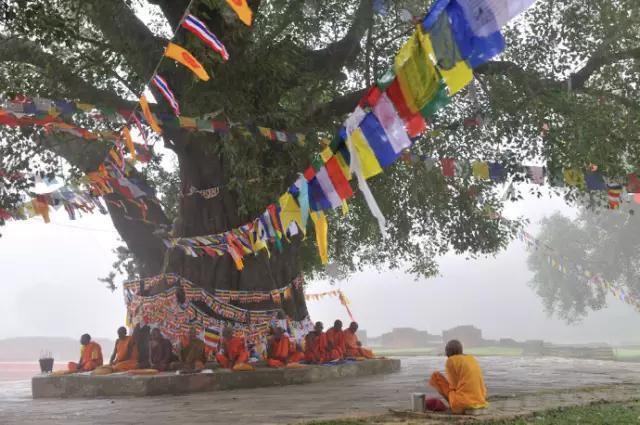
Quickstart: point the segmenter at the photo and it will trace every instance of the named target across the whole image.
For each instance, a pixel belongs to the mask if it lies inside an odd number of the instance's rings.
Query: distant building
[[[464,346],[471,347],[479,347],[485,345],[485,342],[482,337],[482,331],[479,329],[471,325],[466,325],[464,326],[459,326],[442,332],[442,338],[444,343],[450,340],[455,339],[459,340]]]
[[[430,334],[426,331],[421,331],[411,328],[394,328],[391,332],[383,334],[380,338],[380,345],[386,348],[418,348],[436,344],[440,341],[439,337]]]

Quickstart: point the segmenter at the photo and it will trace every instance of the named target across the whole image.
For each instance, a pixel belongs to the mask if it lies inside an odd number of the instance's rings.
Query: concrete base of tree
[[[352,362],[336,366],[308,366],[303,369],[279,369],[259,368],[253,372],[232,372],[224,370],[218,370],[210,374],[190,374],[178,375],[174,373],[164,373],[152,376],[131,376],[123,374],[101,376],[79,375],[51,376],[37,376],[32,379],[32,398],[88,398],[125,396],[132,397],[171,394],[184,394],[202,392],[314,383],[341,378],[357,377],[396,372],[400,370],[400,359],[377,359],[357,362]]]

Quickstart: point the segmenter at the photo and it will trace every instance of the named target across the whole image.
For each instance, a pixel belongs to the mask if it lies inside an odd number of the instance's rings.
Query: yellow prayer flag
[[[347,215],[349,211],[349,207],[346,201],[347,200],[342,200],[342,206],[341,204],[342,210],[343,217]]]
[[[130,133],[129,129],[125,126],[122,132],[127,148],[129,151],[133,160],[137,160],[137,157],[135,149]]]
[[[362,173],[365,179],[368,179],[382,172],[382,169],[373,151],[360,128],[359,128],[352,132],[350,137],[356,154],[357,154],[360,161],[360,165]]]
[[[151,127],[158,135],[162,134],[162,130],[153,116],[149,107],[149,105],[145,95],[143,94],[139,100],[143,114],[147,122]]]
[[[565,182],[568,186],[581,187],[585,187],[585,179],[584,174],[582,171],[574,169],[564,169],[563,174]]]
[[[165,51],[165,56],[175,60],[189,69],[203,81],[208,81],[210,77],[201,64],[193,55],[185,49],[171,42],[170,41]]]
[[[333,154],[332,150],[328,147],[321,151],[320,155],[324,163],[325,163],[329,160],[330,160],[333,155]]]
[[[180,116],[178,118],[180,126],[180,127],[185,128],[193,128],[193,129],[197,128],[197,124],[195,118]]]
[[[241,21],[247,26],[251,26],[252,22],[252,11],[247,4],[246,0],[226,0],[229,5],[236,13]]]
[[[303,134],[299,133],[295,136],[297,137],[297,141],[298,145],[303,146],[305,145],[306,136]]]
[[[347,180],[349,181],[353,178],[352,177],[349,166],[344,158],[343,154],[341,152],[337,152],[335,155],[336,159],[337,160],[341,170]]]
[[[420,28],[418,28],[402,47],[396,56],[394,63],[394,67],[398,82],[407,104],[410,110],[415,113],[419,112],[428,102],[432,100],[439,88],[439,77],[433,62],[430,60],[428,52],[422,48],[419,38]]]
[[[471,69],[465,61],[459,61],[453,68],[446,70],[439,67],[437,68],[449,88],[449,96],[452,96],[473,80],[473,73]],[[420,43],[425,52],[434,62],[437,67],[436,57],[431,40],[430,35],[419,29],[416,32],[420,41]]]
[[[312,211],[310,215],[315,226],[316,241],[318,246],[319,254],[321,261],[323,265],[328,263],[328,243],[327,239],[328,231],[328,225],[327,220],[325,215],[323,211],[315,212]]]
[[[490,175],[488,163],[483,161],[474,161],[472,164],[472,168],[473,176],[478,179],[483,180],[490,180]]]
[[[258,127],[258,129],[261,135],[266,138],[269,139],[271,138],[271,129],[269,128],[262,127]]]
[[[279,198],[280,210],[280,219],[282,224],[283,230],[286,230],[291,222],[294,221],[306,236],[306,227],[303,227],[301,210],[291,193],[287,192]]]
[[[76,102],[76,107],[84,112],[89,112],[95,109],[95,105],[91,104],[83,103]]]

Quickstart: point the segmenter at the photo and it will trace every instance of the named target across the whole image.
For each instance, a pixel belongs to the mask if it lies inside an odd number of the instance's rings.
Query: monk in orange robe
[[[348,329],[344,331],[344,338],[346,353],[346,357],[363,357],[367,359],[373,359],[374,355],[372,351],[363,347],[357,336],[358,324],[357,322],[351,322],[351,323]]]
[[[329,329],[326,333],[326,337],[329,344],[338,352],[340,359],[344,359],[346,352],[344,333],[342,329],[343,328],[343,324],[341,320],[336,320],[333,327]]]
[[[488,406],[486,399],[486,388],[484,383],[482,371],[476,359],[472,356],[464,355],[462,344],[456,340],[450,340],[445,347],[445,352],[448,358],[446,364],[447,379],[439,372],[434,372],[431,377],[429,384],[439,392],[448,402],[453,414],[464,414],[466,410],[482,409]]]
[[[267,364],[271,367],[277,368],[285,366],[290,363],[297,363],[304,359],[304,354],[294,349],[292,350],[291,344],[288,337],[286,336],[283,328],[277,327],[269,341],[267,352]]]
[[[233,329],[230,327],[225,327],[222,334],[223,338],[221,342],[221,350],[216,355],[216,359],[223,368],[232,369],[238,365],[247,363],[249,359],[249,353],[246,348],[244,338],[240,337],[233,337]]]
[[[113,366],[114,371],[118,371],[118,372],[136,369],[138,361],[138,351],[135,343],[133,337],[127,335],[127,329],[124,327],[120,327],[117,332],[118,334],[118,339],[116,340],[114,350],[110,360],[110,365]]]
[[[326,335],[323,331],[323,326],[322,322],[316,322],[314,330],[308,334],[305,339],[305,350],[304,357],[306,362],[315,364],[324,363],[331,361],[340,359],[340,355],[338,351],[333,348],[328,341]]]
[[[190,328],[186,341],[181,341],[181,346],[178,351],[179,355],[179,361],[171,363],[169,367],[172,370],[181,370],[190,372],[203,370],[206,362],[205,347],[204,342],[197,337],[197,332],[195,328]]]
[[[80,341],[81,345],[81,354],[79,362],[68,362],[68,370],[71,372],[81,372],[92,371],[98,367],[103,365],[103,360],[102,351],[100,345],[95,342],[91,341],[91,338],[89,334],[83,334]]]

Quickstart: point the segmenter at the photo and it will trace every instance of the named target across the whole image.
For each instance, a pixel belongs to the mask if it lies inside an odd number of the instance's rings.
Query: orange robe
[[[246,349],[244,339],[241,337],[233,337],[229,340],[224,340],[223,343],[225,350],[224,354],[220,352],[216,353],[216,359],[222,367],[230,369],[239,364],[248,362],[249,357],[249,353]]]
[[[446,364],[446,371],[448,379],[438,372],[433,373],[429,383],[433,387],[444,396],[447,398],[452,412],[458,414],[464,413],[465,409],[478,409],[487,407],[486,396],[486,388],[484,383],[482,371],[477,361],[473,356],[465,355],[455,355],[448,358]]]
[[[304,356],[305,360],[310,363],[323,363],[339,359],[341,354],[335,349],[328,351],[328,341],[325,333],[321,333],[320,335],[311,334],[307,335],[307,339]]]
[[[362,357],[373,360],[374,356],[372,351],[359,346],[359,341],[357,335],[353,332],[348,329],[344,331],[344,339],[346,351],[346,356],[351,357]]]
[[[132,336],[125,336],[125,337],[116,341],[116,356],[114,366],[113,365],[114,370],[120,372],[136,369],[138,362],[138,351]]]
[[[304,354],[291,349],[291,345],[289,339],[283,335],[278,342],[274,339],[271,339],[267,353],[267,364],[271,367],[283,367],[289,363],[296,363],[302,360],[304,358]]]
[[[100,345],[95,342],[91,341],[87,345],[81,346],[81,357],[80,364],[73,362],[68,362],[68,370],[71,372],[82,372],[91,371],[98,367],[103,365],[103,359]]]
[[[197,339],[193,341],[188,341],[183,347],[180,352],[180,360],[182,363],[182,367],[194,369],[203,369],[206,362],[205,348],[205,344],[201,340]]]
[[[344,358],[346,351],[344,333],[342,330],[338,331],[334,328],[330,328],[326,333],[327,342],[331,344],[334,349],[339,353],[340,358]]]

